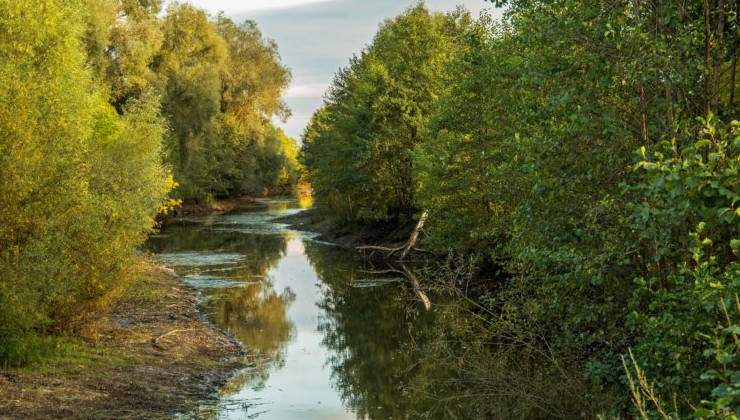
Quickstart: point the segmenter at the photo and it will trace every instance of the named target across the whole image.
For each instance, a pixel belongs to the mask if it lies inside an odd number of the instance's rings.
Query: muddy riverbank
[[[407,240],[416,223],[401,224],[385,223],[380,222],[375,224],[359,225],[344,225],[331,220],[323,215],[319,209],[314,208],[302,212],[280,217],[274,221],[286,224],[291,228],[299,231],[314,232],[320,235],[318,238],[323,241],[329,242],[344,249],[354,251],[357,247],[367,245],[394,246]]]
[[[197,292],[180,281],[171,270],[157,267],[154,262],[142,259],[136,268],[139,273],[135,282],[128,286],[112,309],[75,328],[75,337],[62,339],[58,354],[43,363],[24,368],[0,370],[0,419],[60,418],[137,419],[171,418],[177,413],[190,411],[199,403],[213,397],[214,393],[242,363],[244,350],[240,344],[207,321],[200,313]]]

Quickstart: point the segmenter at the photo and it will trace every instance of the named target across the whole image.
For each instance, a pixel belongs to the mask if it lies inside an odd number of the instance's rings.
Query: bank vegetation
[[[484,14],[476,19],[461,9],[447,14],[431,13],[421,4],[382,24],[373,41],[337,73],[322,108],[315,113],[304,134],[301,154],[322,215],[347,228],[391,224],[410,225],[427,210],[425,247],[459,261],[477,261],[471,271],[491,277],[489,292],[475,301],[469,323],[459,322],[438,345],[426,348],[429,358],[461,380],[443,380],[432,371],[416,390],[439,396],[441,401],[471,417],[484,418],[498,412],[502,388],[516,380],[503,380],[498,368],[506,339],[519,349],[545,349],[508,355],[521,369],[527,354],[547,354],[549,360],[567,360],[576,364],[551,363],[550,371],[562,372],[563,366],[579,366],[573,378],[586,378],[593,392],[617,392],[622,402],[593,397],[591,403],[607,416],[734,418],[740,409],[740,302],[740,132],[737,71],[740,54],[740,2],[731,0],[644,1],[640,0],[515,0],[494,2],[507,8],[499,21]],[[547,416],[540,400],[532,398],[532,417]],[[453,344],[466,356],[446,349]]]
[[[88,317],[110,305],[130,281],[136,251],[154,225],[155,216],[184,200],[207,204],[214,198],[259,194],[296,183],[298,145],[271,122],[273,117],[290,114],[281,98],[291,74],[281,63],[275,43],[263,37],[254,22],[236,23],[222,15],[214,16],[187,4],[169,3],[164,11],[162,0],[0,0],[0,233],[0,366],[16,366],[42,359],[52,348],[57,336],[70,334]]]

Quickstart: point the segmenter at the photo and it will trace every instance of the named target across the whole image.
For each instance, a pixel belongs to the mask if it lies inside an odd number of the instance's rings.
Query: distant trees
[[[455,50],[461,46],[464,32],[471,18],[464,13],[454,15],[432,14],[422,4],[383,24],[371,45],[359,55],[352,58],[349,66],[337,73],[324,108],[314,116],[305,132],[303,151],[305,163],[310,167],[309,178],[318,200],[326,212],[346,220],[363,221],[392,220],[409,221],[415,210],[415,193],[412,170],[412,151],[422,137],[423,127],[433,103],[447,88],[448,77],[447,68]]]
[[[297,145],[271,124],[273,115],[288,113],[279,97],[289,81],[289,72],[280,64],[275,44],[264,40],[252,22],[237,25],[222,16],[214,18],[188,5],[172,4],[161,18],[161,0],[95,0],[90,2],[45,0],[0,0],[0,229],[0,364],[25,363],[45,346],[38,333],[61,329],[103,304],[115,293],[128,271],[135,247],[144,240],[158,211],[171,204],[168,197],[201,198],[259,192],[297,182]]]
[[[297,146],[293,140],[287,143],[276,140],[278,129],[271,124],[273,116],[286,117],[290,113],[280,97],[290,81],[290,72],[280,63],[276,44],[263,38],[254,22],[235,23],[221,14],[214,17],[188,4],[171,3],[160,17],[162,2],[158,0],[96,0],[88,10],[84,40],[88,54],[88,62],[95,76],[109,91],[111,104],[121,113],[129,100],[148,94],[158,95],[169,129],[166,133],[165,161],[170,165],[179,186],[174,195],[187,199],[207,201],[214,197],[225,197],[265,191],[291,185],[289,180],[297,179],[298,169],[296,158],[288,158]],[[261,158],[284,165],[276,170],[291,173],[282,180],[262,174]]]
[[[714,397],[696,415],[722,415],[739,407],[732,393],[740,381],[725,372],[736,368],[736,346],[728,341],[738,318],[734,297],[738,291],[737,263],[740,190],[735,179],[738,136],[737,107],[740,1],[692,1],[670,2],[552,0],[502,2],[509,6],[501,23],[485,17],[459,27],[460,33],[427,53],[421,45],[408,52],[399,40],[385,55],[373,52],[406,20],[425,13],[415,7],[381,28],[373,44],[337,75],[324,108],[315,114],[304,135],[303,156],[321,208],[338,219],[366,222],[379,219],[405,221],[417,210],[429,209],[427,247],[500,261],[511,281],[489,298],[492,322],[505,323],[530,336],[532,341],[547,340],[548,349],[584,359],[587,377],[600,387],[618,382],[623,373],[620,357],[634,346],[636,360],[664,396],[666,405],[678,400],[675,410],[686,415]],[[438,73],[432,65],[415,65],[404,71],[392,66],[421,54],[443,65]],[[423,85],[412,85],[415,95],[397,95],[409,80],[424,80]],[[399,195],[390,185],[413,185]],[[433,19],[416,24],[434,28]]]
[[[202,11],[185,4],[172,4],[163,19],[164,39],[161,50],[154,58],[152,64],[159,77],[156,82],[163,93],[163,111],[168,117],[172,130],[167,142],[177,181],[181,184],[180,193],[187,198],[199,198],[220,197],[252,193],[289,184],[263,173],[270,170],[259,160],[266,160],[283,166],[275,170],[292,173],[284,180],[297,178],[297,164],[295,158],[289,159],[293,146],[280,140],[285,135],[272,125],[271,118],[276,115],[288,116],[288,111],[280,98],[290,79],[290,72],[280,64],[276,44],[263,40],[253,21],[238,25],[222,15],[212,19]]]

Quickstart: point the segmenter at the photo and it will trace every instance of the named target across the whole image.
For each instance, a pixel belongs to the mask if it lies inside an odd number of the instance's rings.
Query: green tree
[[[679,412],[687,414],[722,381],[700,383],[703,343],[698,337],[716,333],[707,326],[719,323],[722,312],[700,308],[719,295],[706,288],[713,277],[725,300],[735,286],[732,249],[734,198],[732,151],[722,146],[721,123],[697,123],[696,115],[710,115],[701,121],[729,121],[737,116],[734,108],[736,45],[737,2],[688,1],[684,2],[593,2],[557,0],[511,2],[502,24],[483,23],[489,30],[474,29],[468,37],[469,49],[452,62],[459,77],[437,103],[424,140],[416,150],[420,205],[433,209],[427,224],[432,243],[440,249],[480,252],[504,259],[512,280],[491,301],[491,306],[518,330],[532,331],[546,340],[550,349],[587,360],[586,375],[601,386],[616,383],[621,371],[618,355],[633,343],[641,346],[636,356],[660,389],[680,395]],[[705,262],[696,259],[696,226],[701,223],[712,250],[708,271],[686,269]],[[633,172],[634,151],[641,148],[642,164]]]
[[[198,196],[202,187],[198,182],[206,178],[205,153],[208,139],[215,135],[214,120],[220,111],[220,71],[227,57],[226,45],[206,13],[189,5],[176,3],[169,6],[162,23],[164,36],[162,47],[154,62],[163,94],[162,105],[171,127],[169,148],[178,182],[182,184],[183,194],[188,197]]]
[[[26,338],[34,334],[62,328],[100,305],[121,283],[135,246],[139,244],[153,224],[153,218],[172,185],[161,162],[160,147],[164,124],[156,111],[156,101],[147,98],[132,104],[121,118],[109,104],[107,97],[86,67],[89,57],[83,46],[86,19],[89,15],[82,2],[61,2],[41,0],[0,1],[0,50],[3,87],[0,91],[0,173],[0,272],[0,358],[5,363],[23,363],[37,351]]]
[[[354,57],[347,68],[338,72],[330,89],[326,106],[312,121],[304,136],[304,153],[311,182],[315,189],[318,204],[341,219],[367,221],[388,220],[409,221],[416,209],[415,204],[411,153],[415,145],[421,141],[422,127],[436,98],[446,89],[447,65],[456,47],[460,45],[464,28],[470,21],[466,13],[444,15],[430,13],[422,4],[382,24],[373,42],[359,57]],[[330,154],[322,153],[330,147],[337,149]]]
[[[264,39],[255,22],[246,21],[238,25],[221,14],[215,20],[219,33],[228,46],[229,56],[223,69],[222,80],[221,111],[232,114],[240,124],[255,133],[259,133],[270,124],[270,119],[276,115],[284,118],[289,116],[289,110],[281,98],[290,81],[290,71],[281,64],[275,41]]]
[[[156,77],[152,67],[154,56],[160,50],[163,36],[157,16],[161,9],[161,0],[94,0],[87,9],[85,43],[88,55],[88,61],[95,76],[110,91],[110,102],[115,105],[120,114],[128,100],[148,93]]]
[[[272,180],[271,172],[289,171],[286,157],[291,153],[289,143],[274,140],[276,131],[271,120],[275,116],[286,116],[290,114],[280,97],[290,81],[290,72],[281,64],[275,43],[264,39],[254,23],[249,21],[237,24],[222,15],[212,19],[204,12],[186,4],[172,4],[162,22],[163,41],[161,49],[153,61],[158,78],[157,83],[163,95],[163,111],[170,124],[171,130],[169,146],[170,159],[176,170],[176,179],[181,185],[179,192],[183,197],[197,200],[261,192],[277,186],[278,180]],[[266,155],[277,157],[267,162]]]

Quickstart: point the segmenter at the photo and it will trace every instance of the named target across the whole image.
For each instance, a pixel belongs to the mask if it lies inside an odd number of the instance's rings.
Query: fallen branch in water
[[[360,270],[361,272],[373,274],[382,274],[395,273],[400,274],[407,278],[411,284],[415,294],[420,298],[426,310],[431,310],[431,301],[423,290],[416,276],[404,263],[400,262],[399,264],[401,269],[392,268],[384,270]]]
[[[417,296],[421,299],[427,311],[431,309],[431,301],[422,289],[420,284],[417,279],[414,273],[403,264],[401,264],[401,269],[402,267],[404,273],[411,283]]]

